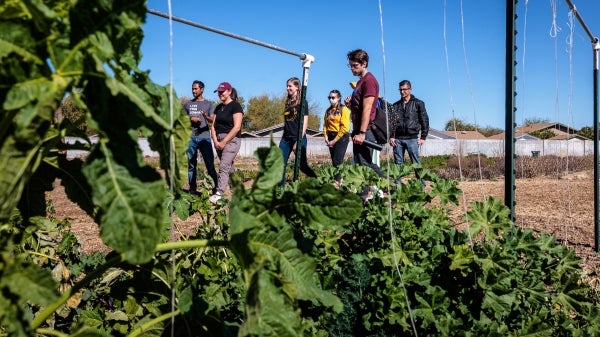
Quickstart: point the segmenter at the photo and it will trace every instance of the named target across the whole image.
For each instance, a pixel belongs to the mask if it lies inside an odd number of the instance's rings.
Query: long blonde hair
[[[301,96],[301,92],[300,79],[296,77],[291,77],[286,81],[286,85],[291,82],[294,86],[296,86],[298,89],[297,93],[295,97],[291,97],[290,95],[287,96],[286,105],[286,107],[289,107],[297,105],[300,103]]]

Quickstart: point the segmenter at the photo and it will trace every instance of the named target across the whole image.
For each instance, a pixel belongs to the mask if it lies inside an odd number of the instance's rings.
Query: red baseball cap
[[[214,90],[215,94],[217,92],[227,91],[225,90],[231,90],[232,88],[231,84],[227,82],[221,82],[217,88],[218,89]]]

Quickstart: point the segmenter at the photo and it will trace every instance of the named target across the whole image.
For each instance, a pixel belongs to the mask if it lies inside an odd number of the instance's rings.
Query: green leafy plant
[[[13,336],[49,335],[96,336],[180,335],[227,336],[517,336],[595,336],[599,330],[597,295],[583,281],[576,254],[547,234],[518,229],[511,223],[508,209],[494,198],[472,204],[465,216],[470,228],[462,232],[454,229],[447,206],[458,203],[457,181],[443,179],[424,167],[387,165],[391,180],[382,180],[369,168],[351,165],[317,167],[319,178],[296,181],[284,187],[277,186],[283,174],[283,157],[275,144],[257,151],[259,169],[249,189],[234,174],[232,198],[213,206],[202,196],[187,196],[177,192],[185,177],[186,119],[179,104],[171,104],[169,89],[152,83],[145,72],[137,68],[145,9],[144,1],[8,1],[0,5],[0,63],[2,114],[0,125],[1,144],[0,255],[0,335]],[[45,194],[59,177],[68,195],[99,224],[101,240],[111,248],[109,255],[79,253],[78,244],[67,223],[53,217]],[[98,143],[63,144],[62,137],[79,134],[77,123],[53,124],[54,111],[67,93],[85,111],[81,122],[98,131]],[[171,242],[171,211],[183,218],[200,211],[202,224],[194,235]],[[151,148],[160,154],[158,169],[145,163],[136,142],[140,132],[150,140]],[[90,150],[86,159],[66,160],[63,150],[71,146]],[[364,201],[356,195],[367,185],[375,187],[372,197]],[[338,190],[331,183],[338,171],[345,179]],[[426,189],[415,176],[428,181]]]

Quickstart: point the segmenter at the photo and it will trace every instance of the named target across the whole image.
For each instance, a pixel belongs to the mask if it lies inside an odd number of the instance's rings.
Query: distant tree
[[[266,94],[253,97],[249,99],[247,112],[245,114],[245,119],[247,119],[247,126],[249,131],[254,131],[266,128],[283,122],[283,117],[282,113],[285,105],[285,96],[275,97],[271,97]]]
[[[523,124],[523,125],[527,125],[544,123],[548,123],[549,121],[549,119],[542,118],[538,117],[530,117],[532,118],[528,118],[524,119]]]
[[[243,96],[238,96],[237,101],[242,107],[243,108],[245,113],[247,112],[246,107],[246,105],[245,100]],[[217,100],[216,104],[218,104],[221,102]]]
[[[580,129],[580,130],[576,132],[576,134],[590,139],[594,139],[594,131],[592,127],[587,126]]]
[[[179,100],[182,105],[191,100],[191,98],[187,96],[181,96]]]
[[[63,100],[60,108],[61,114],[60,118],[65,120],[68,124],[76,124],[78,129],[88,135],[97,134],[94,130],[90,129],[88,125],[84,120],[85,120],[84,116],[86,112],[84,109],[79,107],[72,98],[71,96],[66,96]]]
[[[548,139],[554,137],[556,134],[551,130],[548,129],[544,130],[539,130],[531,132],[529,134],[536,137],[540,139]]]
[[[461,119],[453,118],[446,122],[444,130],[447,131],[477,131],[486,137],[489,137],[504,132],[504,130],[496,127],[488,126],[481,128],[475,124],[469,123]]]
[[[474,131],[478,130],[477,126],[457,118],[452,118],[446,122],[444,130],[447,131]]]
[[[254,131],[259,130],[276,125],[283,122],[283,112],[285,105],[286,95],[272,97],[266,94],[250,98],[244,118],[244,127],[249,131]],[[318,105],[309,101],[309,105],[308,128],[319,130],[320,122],[320,117],[310,113],[318,109]]]
[[[486,127],[479,129],[478,131],[486,137],[488,137],[502,133],[504,130],[502,129],[490,126],[486,126]]]
[[[321,119],[320,116],[312,114],[309,114],[308,117],[308,128],[315,130],[320,130],[320,123]]]

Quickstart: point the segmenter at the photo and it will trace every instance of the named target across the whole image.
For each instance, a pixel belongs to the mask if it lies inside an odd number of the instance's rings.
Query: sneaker
[[[338,189],[342,186],[343,182],[343,178],[340,176],[341,177],[337,177],[334,181],[333,186],[337,189]]]
[[[222,197],[220,193],[218,192],[209,197],[209,201],[214,204],[218,202]]]
[[[363,201],[367,201],[373,198],[373,191],[371,186],[365,186],[359,196]]]

